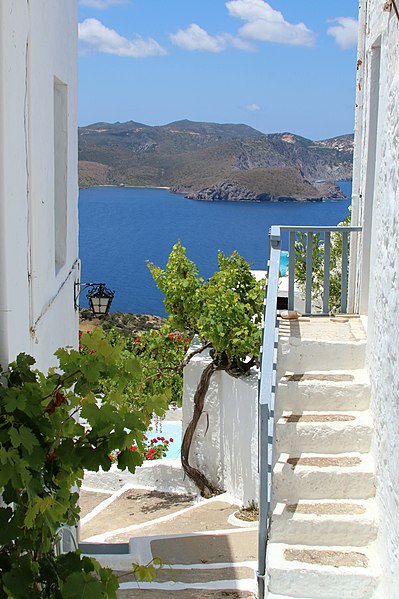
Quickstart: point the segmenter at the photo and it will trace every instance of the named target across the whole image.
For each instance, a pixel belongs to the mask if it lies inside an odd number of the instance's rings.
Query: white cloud
[[[249,111],[253,112],[260,111],[261,109],[261,108],[258,104],[254,103],[251,103],[245,106],[245,108]]]
[[[99,52],[121,56],[139,58],[166,54],[166,51],[152,38],[145,40],[138,36],[131,40],[119,35],[115,30],[105,27],[99,20],[92,18],[88,18],[78,25],[79,35],[79,40],[89,49]]]
[[[186,30],[180,29],[175,33],[170,35],[171,42],[185,50],[194,51],[207,51],[216,53],[224,51],[228,44],[227,36],[223,34],[212,36],[205,30],[196,24],[191,24]]]
[[[312,31],[303,23],[293,24],[286,21],[282,13],[272,8],[268,3],[263,0],[228,0],[226,4],[229,14],[247,22],[239,29],[239,34],[241,38],[253,40],[311,47],[315,45],[316,38],[316,34]]]
[[[230,43],[234,48],[246,51],[255,51],[255,47],[252,43],[247,40],[227,34]]]
[[[336,24],[328,28],[327,33],[333,37],[340,48],[344,50],[352,48],[357,46],[358,36],[358,22],[356,19],[349,17],[339,17],[331,21]]]
[[[125,4],[129,1],[127,0],[80,0],[80,5],[84,7],[87,7],[96,9],[103,10],[115,5]]]
[[[223,33],[216,35],[211,35],[203,28],[196,24],[191,24],[186,30],[180,29],[175,33],[170,35],[172,43],[188,51],[206,51],[216,53],[222,52],[231,46],[241,50],[251,51],[255,48],[247,41],[227,33]]]

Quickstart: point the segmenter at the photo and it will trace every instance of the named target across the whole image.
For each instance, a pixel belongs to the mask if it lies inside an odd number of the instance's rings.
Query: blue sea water
[[[138,313],[165,315],[161,293],[157,289],[145,262],[150,261],[164,268],[172,246],[179,240],[187,249],[187,254],[198,265],[201,276],[210,277],[217,268],[217,253],[219,249],[229,256],[235,249],[256,269],[266,269],[268,229],[272,224],[291,225],[336,225],[347,216],[350,200],[331,200],[323,202],[286,202],[282,203],[254,202],[213,202],[189,200],[178,194],[173,194],[163,189],[122,188],[116,187],[94,187],[80,191],[79,206],[80,238],[80,254],[82,262],[82,282],[105,282],[107,286],[116,291],[111,310]],[[341,189],[350,197],[351,191],[351,182],[340,182]],[[81,305],[87,305],[82,292]]]

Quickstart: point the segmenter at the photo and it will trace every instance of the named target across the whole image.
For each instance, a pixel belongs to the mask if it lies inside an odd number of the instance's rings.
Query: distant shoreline
[[[151,189],[164,189],[169,190],[172,188],[165,186],[149,186],[127,185],[122,185],[118,184],[114,185],[108,184],[99,184],[95,185],[82,187],[79,187],[79,191],[81,189],[88,189],[98,187],[105,187],[126,188],[132,188]]]

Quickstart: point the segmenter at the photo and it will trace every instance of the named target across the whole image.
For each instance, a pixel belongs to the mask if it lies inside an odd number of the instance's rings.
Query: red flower
[[[147,441],[148,439],[146,435],[145,436],[144,434],[143,439]]]
[[[172,332],[170,335],[169,333],[169,338],[172,340],[174,340],[174,335]]]
[[[181,335],[179,335],[176,337],[179,342],[181,339]]]
[[[136,451],[137,449],[138,448],[134,445],[133,444],[130,448],[131,451]]]
[[[164,440],[164,443],[168,445],[169,443],[169,441],[168,440]]]
[[[162,336],[163,335],[162,331],[159,331],[159,334]]]
[[[171,443],[175,441],[173,440],[175,439],[171,438],[169,440]]]
[[[188,351],[189,347],[187,346],[185,346],[184,349],[186,351]]]

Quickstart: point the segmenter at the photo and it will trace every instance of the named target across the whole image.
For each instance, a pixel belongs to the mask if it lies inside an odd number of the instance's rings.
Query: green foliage
[[[169,313],[168,324],[173,327],[188,329],[191,334],[198,334],[203,344],[211,344],[214,361],[219,365],[225,365],[229,370],[245,368],[247,356],[253,357],[258,355],[261,339],[260,327],[263,299],[263,284],[257,282],[251,273],[249,265],[236,251],[229,258],[219,251],[218,260],[219,270],[206,282],[199,276],[197,266],[187,258],[185,249],[179,242],[173,247],[165,271],[150,263],[149,267],[156,284],[165,295],[164,304]]]
[[[331,314],[339,311],[341,303],[342,258],[342,234],[338,233],[332,233],[330,239],[330,292],[329,307]],[[312,300],[321,304],[324,284],[324,243],[319,233],[313,235],[312,262],[313,262],[312,279]],[[295,280],[299,285],[304,292],[306,285],[306,259],[307,237],[302,233],[297,233],[297,239],[295,242]],[[349,226],[351,217],[349,216],[338,226]]]
[[[83,335],[81,341],[87,350],[81,352],[70,349],[61,349],[56,352],[60,367],[51,369],[47,376],[33,369],[34,359],[21,353],[3,375],[4,384],[0,388],[0,484],[3,502],[0,511],[0,597],[12,597],[24,599],[28,597],[64,597],[70,599],[85,597],[116,597],[117,581],[110,570],[101,567],[98,563],[75,552],[60,556],[54,551],[61,525],[75,526],[79,519],[78,494],[70,489],[81,486],[84,470],[109,470],[111,464],[108,455],[118,448],[118,467],[132,472],[143,462],[140,453],[129,451],[133,443],[141,443],[148,425],[152,408],[148,407],[142,414],[132,413],[134,403],[127,406],[123,400],[128,390],[139,389],[143,383],[144,375],[138,358],[125,350],[121,343],[111,343],[100,328],[89,335]],[[108,401],[100,392],[99,378],[113,382],[113,401]]]
[[[162,560],[159,558],[154,558],[151,562],[144,566],[136,563],[132,563],[133,573],[135,576],[137,581],[146,582],[152,582],[156,578],[157,570],[163,566]]]
[[[204,284],[203,279],[199,277],[198,269],[194,263],[186,257],[186,250],[179,242],[174,245],[168,260],[165,271],[151,263],[148,264],[149,268],[157,286],[165,296],[164,300],[165,308],[169,315],[169,323],[171,327],[180,330],[185,330],[194,331],[196,327],[197,321],[198,313],[201,308],[201,290]]]

